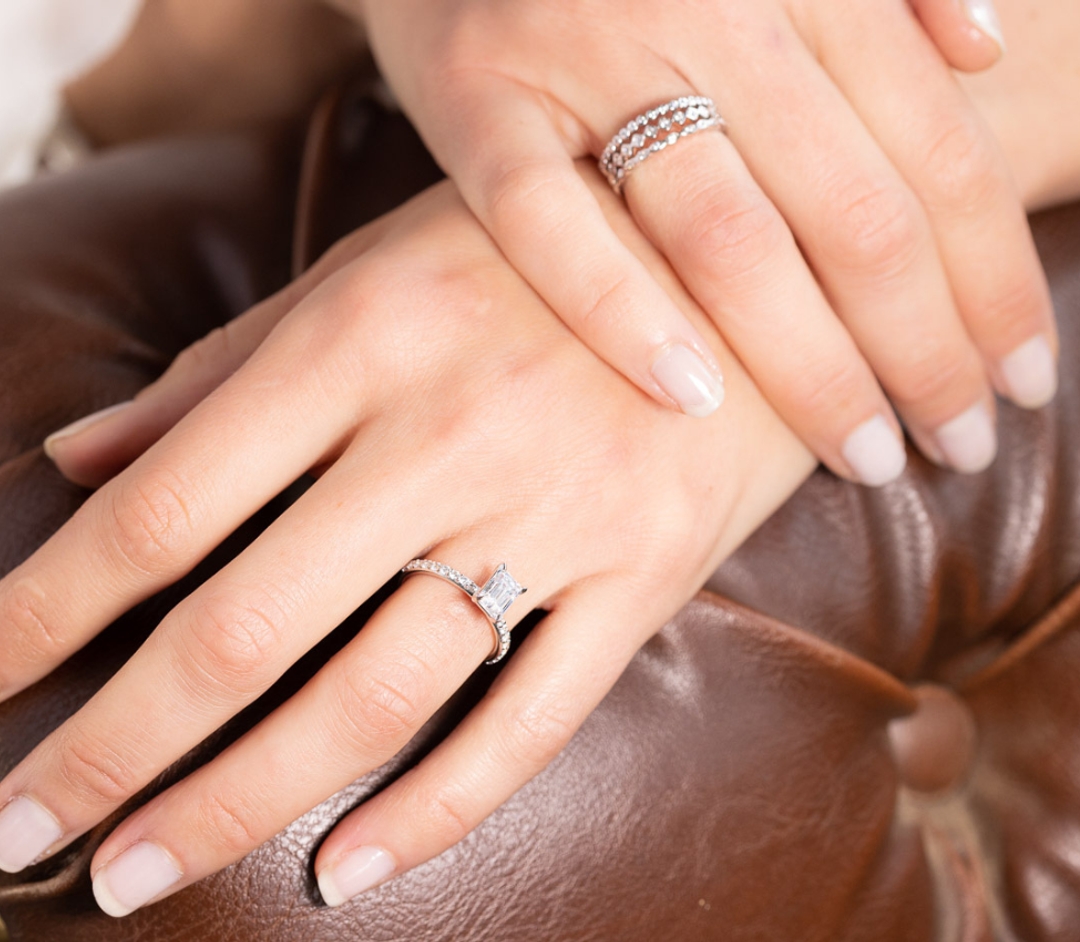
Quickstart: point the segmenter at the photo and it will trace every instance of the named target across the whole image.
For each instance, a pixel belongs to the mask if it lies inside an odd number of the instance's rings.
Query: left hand
[[[814,462],[763,400],[593,170],[584,174],[622,237],[711,339],[739,395],[733,407],[701,423],[673,416],[622,380],[581,345],[508,265],[447,183],[342,241],[301,281],[184,353],[166,375],[126,408],[49,446],[68,476],[95,484],[117,472],[40,551],[0,582],[0,697],[9,698],[44,675],[123,612],[188,571],[251,513],[311,468],[321,473],[314,485],[246,550],[174,609],[127,664],[77,714],[46,739],[0,783],[0,866],[16,871],[90,830],[262,692],[414,557],[429,556],[482,580],[502,561],[529,590],[507,614],[512,625],[537,607],[548,612],[467,719],[413,770],[347,817],[324,843],[315,862],[324,899],[333,905],[440,853],[467,833],[558,753],[643,643],[690,597],[716,566],[809,472]],[[318,803],[394,755],[491,652],[491,625],[455,587],[419,575],[403,583],[360,631],[298,694],[222,754],[130,815],[99,848],[92,864],[96,896],[106,911],[121,916],[236,861]]]

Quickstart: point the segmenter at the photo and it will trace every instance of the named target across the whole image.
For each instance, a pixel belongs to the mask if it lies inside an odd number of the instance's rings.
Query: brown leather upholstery
[[[1055,406],[1034,415],[1002,407],[1002,455],[990,471],[973,479],[944,473],[915,458],[902,482],[879,493],[819,473],[714,578],[706,590],[649,644],[561,757],[457,848],[338,911],[320,904],[312,873],[313,850],[342,813],[392,780],[447,733],[492,676],[483,670],[394,762],[355,783],[231,869],[121,921],[96,911],[86,866],[108,823],[59,858],[0,882],[0,910],[14,942],[376,942],[699,942],[1075,940],[1080,937],[1080,633],[1072,630],[1080,614],[1080,504],[1079,387],[1071,367],[1080,353],[1080,211],[1079,207],[1045,214],[1035,224],[1063,323],[1063,389]],[[308,142],[294,239],[295,147],[282,135],[160,144],[108,156],[68,177],[44,181],[0,200],[0,573],[21,560],[71,513],[83,495],[60,478],[38,448],[45,433],[93,409],[127,397],[183,346],[286,280],[288,254],[304,264],[341,233],[394,204],[438,175],[402,122],[361,101],[322,109]],[[280,506],[253,521],[188,580],[129,614],[51,677],[0,708],[0,772],[5,771],[102,684],[177,599],[251,538]],[[320,658],[362,624],[362,611],[255,706],[147,791],[151,793],[221,748],[300,684]]]

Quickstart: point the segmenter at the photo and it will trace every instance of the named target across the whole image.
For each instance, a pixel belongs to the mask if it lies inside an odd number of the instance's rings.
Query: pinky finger
[[[536,630],[502,674],[494,688],[444,743],[393,785],[346,817],[323,843],[315,865],[321,895],[329,906],[339,906],[380,884],[435,857],[456,844],[544,768],[562,751],[577,730],[614,684],[634,654],[634,645],[605,655],[598,641],[604,625],[642,617],[639,603],[631,605],[625,593],[584,590],[567,596]]]
[[[912,5],[924,28],[949,64],[956,69],[966,72],[977,72],[989,68],[1000,59],[1005,50],[1003,30],[993,0],[912,0]]]

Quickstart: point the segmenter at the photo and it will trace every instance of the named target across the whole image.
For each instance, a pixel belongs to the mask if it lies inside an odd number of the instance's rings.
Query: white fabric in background
[[[0,187],[9,186],[29,178],[35,171],[38,148],[57,121],[62,87],[113,49],[129,31],[142,0],[0,0]]]

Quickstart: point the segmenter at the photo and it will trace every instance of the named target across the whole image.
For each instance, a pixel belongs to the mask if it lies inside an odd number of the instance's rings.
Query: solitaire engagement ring
[[[698,132],[714,128],[726,133],[727,125],[712,99],[704,96],[688,96],[674,99],[635,117],[620,130],[606,146],[599,161],[599,167],[616,193],[621,193],[627,175],[650,156],[672,146],[685,137]]]
[[[501,564],[482,587],[460,572],[447,565],[432,560],[420,558],[411,560],[400,572],[406,576],[420,573],[436,576],[464,591],[489,620],[495,634],[495,645],[485,664],[494,664],[504,658],[510,647],[510,630],[503,617],[515,600],[527,590],[517,582],[506,569],[505,564]]]

